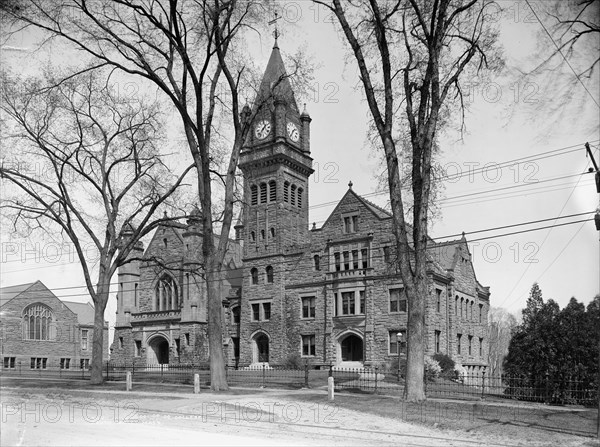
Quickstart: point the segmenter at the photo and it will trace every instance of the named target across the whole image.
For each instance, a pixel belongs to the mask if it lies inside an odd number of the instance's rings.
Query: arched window
[[[239,324],[240,322],[240,306],[235,306],[231,308],[232,323],[235,324]]]
[[[260,186],[260,204],[267,203],[267,187],[266,183],[261,183]]]
[[[289,202],[289,189],[290,183],[286,181],[285,183],[284,181],[284,202]]]
[[[255,232],[253,231],[251,231],[250,234],[250,238],[252,242],[255,242],[256,238]]]
[[[258,284],[258,272],[257,268],[252,268],[251,271],[251,280],[254,285]]]
[[[319,271],[320,269],[320,256],[317,254],[315,254],[313,258],[314,260],[314,267],[316,271]]]
[[[269,201],[272,202],[276,202],[277,198],[277,193],[276,184],[275,180],[271,180],[269,183]]]
[[[291,188],[291,198],[290,202],[292,206],[295,206],[296,204],[296,185],[292,185]]]
[[[274,277],[273,271],[273,267],[272,266],[268,266],[267,265],[266,270],[267,283],[273,283]]]
[[[154,311],[173,310],[179,310],[178,287],[173,277],[165,273],[156,284],[155,289],[155,302]]]
[[[264,240],[265,238],[265,231],[263,228],[261,231],[261,240]]]
[[[23,312],[23,338],[31,340],[55,340],[55,327],[53,314],[50,308],[40,303],[28,306]]]
[[[257,185],[252,185],[251,188],[251,205],[257,205],[258,201],[258,189]]]
[[[300,208],[302,208],[302,200],[303,190],[302,188],[298,188],[297,193],[297,206]]]
[[[270,230],[271,239],[272,238],[276,237],[275,236],[275,228],[271,227]]]

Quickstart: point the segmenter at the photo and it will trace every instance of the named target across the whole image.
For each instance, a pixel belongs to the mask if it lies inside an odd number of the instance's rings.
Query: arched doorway
[[[341,361],[363,362],[363,342],[361,338],[354,334],[350,334],[343,339],[340,344],[341,350]]]
[[[254,350],[254,362],[264,363],[269,362],[269,340],[266,334],[259,334],[254,338],[255,343]]]
[[[152,339],[149,343],[148,356],[148,364],[169,364],[169,341],[162,336],[157,336]]]

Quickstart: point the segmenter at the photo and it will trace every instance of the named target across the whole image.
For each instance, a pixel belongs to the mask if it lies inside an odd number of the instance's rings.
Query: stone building
[[[310,141],[310,115],[299,110],[277,46],[275,44],[254,104],[258,109],[251,134],[241,152],[239,166],[244,176],[244,204],[227,261],[229,275],[222,285],[225,336],[224,345],[231,363],[246,365],[258,363],[283,364],[298,355],[316,365],[352,366],[391,363],[405,352],[407,313],[406,299],[396,266],[391,214],[356,194],[351,185],[323,225],[309,230],[309,177],[313,174]],[[120,292],[113,357],[160,363],[189,360],[207,361],[206,330],[206,297],[198,271],[200,237],[196,210],[185,224],[174,224],[160,228],[144,254],[142,264],[133,262],[119,272]],[[489,290],[477,281],[465,237],[443,244],[430,243],[428,272],[430,283],[426,315],[426,354],[446,353],[475,373],[486,366]]]
[[[88,303],[81,303],[59,300],[41,281],[2,288],[0,288],[0,334],[2,369],[88,369],[91,361],[94,320],[94,307]],[[104,337],[104,351],[108,355],[108,324],[106,323]]]

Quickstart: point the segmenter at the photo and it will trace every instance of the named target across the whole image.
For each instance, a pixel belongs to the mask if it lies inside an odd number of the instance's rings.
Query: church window
[[[269,201],[272,202],[276,202],[277,198],[277,191],[276,184],[275,180],[271,180],[269,183]]]
[[[442,290],[440,289],[436,289],[436,311],[439,312],[441,311],[441,298]]]
[[[314,269],[317,271],[321,270],[320,269],[320,257],[317,253],[313,258],[314,262]]]
[[[168,246],[168,242],[167,238],[163,238],[164,249],[165,248],[169,247]]]
[[[437,330],[435,330],[434,333],[435,341],[435,345],[434,349],[435,353],[440,353],[440,347],[441,331]]]
[[[464,301],[464,298],[460,298],[460,315],[461,321],[463,318]]]
[[[140,357],[141,355],[141,341],[139,340],[135,340],[134,343],[134,356],[136,357]]]
[[[267,203],[267,187],[266,183],[261,183],[260,186],[260,204]]]
[[[461,354],[461,342],[462,334],[457,334],[457,354]]]
[[[272,227],[270,230],[271,239],[272,238],[276,237],[275,236],[275,228]]]
[[[173,277],[166,273],[165,273],[156,284],[155,289],[154,311],[175,310],[179,309],[179,300],[178,287]]]
[[[349,216],[348,217],[344,217],[344,233],[350,233],[351,231],[351,220]]]
[[[269,302],[265,303],[262,303],[263,311],[263,320],[266,321],[270,320],[271,316],[271,303]]]
[[[289,202],[289,191],[290,183],[286,181],[285,183],[284,181],[284,200],[286,203]]]
[[[54,317],[52,311],[47,306],[40,304],[33,304],[26,308],[23,313],[23,338],[31,340],[55,340],[55,332]]]
[[[291,187],[291,192],[290,196],[291,198],[290,202],[292,206],[296,206],[296,185],[292,184]]]
[[[360,292],[359,290],[359,312],[360,314],[364,314],[365,312],[365,291],[361,290]]]
[[[123,337],[119,337],[119,349],[123,349],[124,345],[124,341]]]
[[[258,203],[258,189],[257,185],[252,185],[251,188],[251,205],[257,205]]]
[[[403,288],[395,288],[389,290],[390,304],[390,312],[407,312],[407,301],[405,292]]]
[[[261,240],[264,240],[265,238],[265,230],[263,230],[265,229],[261,230]]]
[[[257,268],[252,268],[251,271],[251,278],[252,284],[258,284],[258,272]]]
[[[302,340],[302,356],[315,356],[316,352],[315,335],[303,335],[301,336]]]
[[[385,263],[389,263],[390,261],[390,247],[388,246],[384,246],[383,249],[384,261]]]
[[[479,356],[482,357],[483,357],[483,338],[479,338]]]
[[[297,204],[298,208],[302,208],[302,200],[303,190],[302,188],[298,188],[297,193]]]
[[[251,231],[250,234],[250,238],[252,242],[255,242],[256,238],[255,232],[253,231]]]
[[[481,325],[483,318],[483,305],[481,304],[479,304],[479,322]]]
[[[335,252],[334,254],[335,264],[335,269],[336,271],[340,271],[341,270],[340,261],[340,254],[339,252]]]
[[[267,283],[273,283],[274,277],[273,267],[271,266],[267,266],[266,269],[266,273]]]
[[[468,355],[472,355],[472,344],[473,336],[469,335],[468,338]]]

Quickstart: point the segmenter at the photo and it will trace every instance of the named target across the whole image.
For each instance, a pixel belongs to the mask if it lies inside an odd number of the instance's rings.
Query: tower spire
[[[268,22],[269,25],[274,25],[273,37],[275,38],[273,49],[277,48],[278,50],[278,37],[282,34],[278,31],[277,22],[280,18],[277,11],[274,12],[275,18]]]

